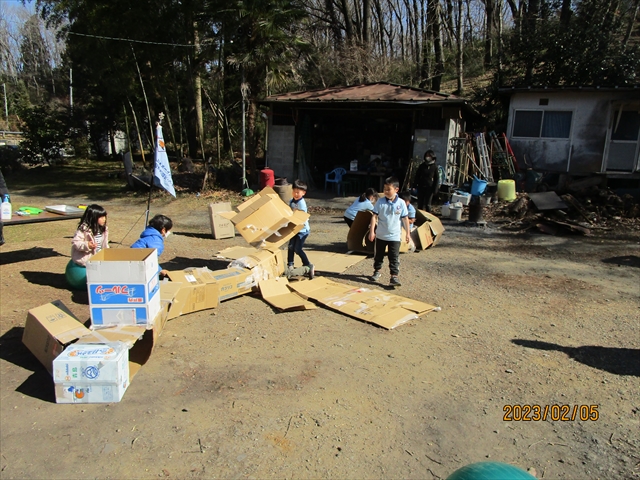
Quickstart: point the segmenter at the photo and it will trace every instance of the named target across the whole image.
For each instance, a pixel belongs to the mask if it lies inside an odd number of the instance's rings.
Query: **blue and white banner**
[[[157,134],[156,153],[154,175],[154,184],[163,188],[173,196],[176,197],[175,191],[171,174],[171,172],[162,132],[162,128],[159,124],[157,127]]]

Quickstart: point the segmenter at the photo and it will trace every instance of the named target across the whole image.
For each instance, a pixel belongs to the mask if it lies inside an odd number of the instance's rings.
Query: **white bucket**
[[[450,215],[450,205],[448,204],[443,204],[441,208],[441,216],[444,217],[449,217]]]
[[[449,218],[453,220],[460,221],[461,221],[462,217],[463,208],[461,205],[460,207],[454,206],[450,206],[450,211]]]

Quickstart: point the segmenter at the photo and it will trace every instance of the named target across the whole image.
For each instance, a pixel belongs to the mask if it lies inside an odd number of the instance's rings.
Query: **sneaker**
[[[310,280],[312,280],[314,278],[315,274],[315,268],[313,264],[309,264],[309,270],[308,275]]]
[[[381,276],[381,272],[376,270],[370,278],[371,281],[373,282],[377,282],[380,280]]]
[[[401,286],[401,283],[398,277],[396,276],[391,276],[390,279],[390,286]]]

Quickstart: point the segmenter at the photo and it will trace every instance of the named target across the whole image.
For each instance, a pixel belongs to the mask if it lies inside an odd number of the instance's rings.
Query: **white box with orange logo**
[[[55,387],[56,403],[107,403],[120,402],[130,382],[129,369],[129,347],[124,343],[118,342],[107,344],[71,344],[53,362],[53,376]]]

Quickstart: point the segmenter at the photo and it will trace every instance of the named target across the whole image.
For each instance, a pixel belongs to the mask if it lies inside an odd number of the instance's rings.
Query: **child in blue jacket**
[[[171,230],[173,226],[172,220],[168,217],[159,213],[151,219],[148,225],[141,234],[139,239],[130,248],[153,248],[157,250],[158,258],[164,252],[164,240],[171,234]],[[159,274],[165,277],[168,273],[168,270],[160,269]]]

